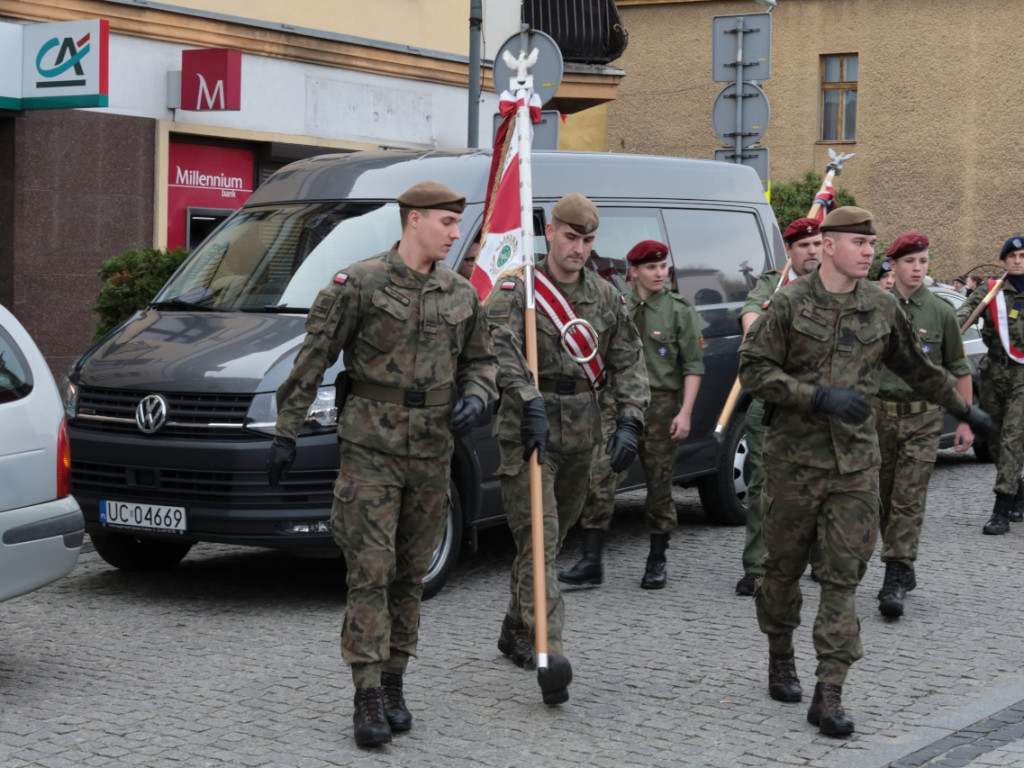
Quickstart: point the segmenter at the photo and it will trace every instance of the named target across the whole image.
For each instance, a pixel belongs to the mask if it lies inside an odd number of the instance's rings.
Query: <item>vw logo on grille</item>
[[[168,407],[166,399],[158,394],[151,394],[141,400],[135,411],[135,418],[138,429],[145,434],[153,434],[166,423]]]

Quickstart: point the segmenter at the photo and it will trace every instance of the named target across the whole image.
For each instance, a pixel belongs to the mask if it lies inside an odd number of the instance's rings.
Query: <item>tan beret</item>
[[[553,217],[567,224],[580,234],[589,234],[597,230],[599,223],[599,213],[594,203],[587,198],[577,193],[570,193],[559,200],[552,209]]]
[[[875,221],[870,211],[854,206],[842,206],[829,213],[822,222],[819,229],[823,234],[830,231],[877,235]]]
[[[446,210],[457,213],[463,213],[467,200],[445,185],[437,182],[425,181],[414,185],[397,198],[399,205],[406,208],[419,209],[437,209]]]

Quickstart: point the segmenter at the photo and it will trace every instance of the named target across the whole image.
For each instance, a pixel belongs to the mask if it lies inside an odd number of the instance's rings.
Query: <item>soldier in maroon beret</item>
[[[627,309],[639,332],[651,391],[650,403],[645,410],[645,428],[640,439],[638,452],[647,482],[645,517],[651,544],[640,586],[644,589],[660,589],[666,587],[666,551],[671,533],[677,527],[677,514],[672,495],[672,483],[678,442],[689,436],[692,412],[704,370],[698,316],[692,304],[669,287],[669,250],[667,244],[654,240],[645,240],[636,244],[627,255],[631,288],[625,299]],[[558,580],[572,585],[599,584],[603,581],[602,551],[603,539],[614,514],[615,492],[626,473],[613,471],[602,441],[594,447],[588,494],[581,520],[584,536],[582,558],[574,567],[560,572]],[[604,440],[611,438],[615,428],[614,404],[602,397],[602,425]]]
[[[923,522],[928,487],[942,430],[942,411],[938,406],[919,397],[903,379],[884,367],[877,395],[872,401],[881,458],[880,473],[881,514],[879,528],[882,540],[881,559],[886,565],[883,585],[878,595],[880,613],[893,618],[903,615],[905,594],[917,586],[915,564]],[[950,372],[956,379],[957,392],[969,402],[972,398],[970,367],[964,353],[962,338],[953,308],[924,285],[929,266],[929,238],[920,232],[906,232],[897,237],[886,252],[894,282],[892,292],[910,321],[923,353],[934,363]],[[974,436],[970,426],[962,422],[957,428],[954,446],[957,452],[966,451],[973,443]]]

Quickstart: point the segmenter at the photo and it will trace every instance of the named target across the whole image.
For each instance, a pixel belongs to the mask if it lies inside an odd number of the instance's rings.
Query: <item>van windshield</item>
[[[401,235],[397,203],[372,203],[332,202],[324,203],[281,205],[247,208],[232,217],[185,262],[181,269],[154,299],[154,303],[212,310],[260,311],[268,309],[308,310],[316,296],[336,272],[357,261],[390,249]]]

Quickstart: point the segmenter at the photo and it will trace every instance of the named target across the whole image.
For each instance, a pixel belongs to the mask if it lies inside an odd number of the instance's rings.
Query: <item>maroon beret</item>
[[[898,236],[890,246],[885,255],[891,259],[895,259],[905,255],[916,254],[929,248],[929,240],[927,236],[918,232],[907,232]]]
[[[820,234],[819,225],[819,221],[813,218],[803,217],[795,220],[789,224],[783,233],[783,239],[787,244]]]
[[[658,262],[666,260],[668,256],[668,246],[663,243],[653,240],[644,240],[634,246],[627,255],[627,260],[630,265],[635,265]]]

